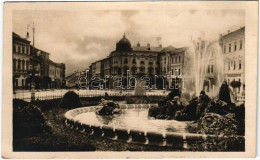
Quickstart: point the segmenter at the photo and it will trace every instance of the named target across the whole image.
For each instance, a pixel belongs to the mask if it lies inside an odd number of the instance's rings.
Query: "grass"
[[[64,109],[56,107],[52,109],[45,111],[44,112],[47,122],[52,128],[52,133],[41,133],[36,136],[19,139],[14,140],[14,151],[174,151],[179,149],[172,147],[155,146],[138,144],[127,143],[122,141],[116,141],[102,137],[98,137],[84,133],[79,132],[68,127],[65,124],[64,113],[69,109]]]

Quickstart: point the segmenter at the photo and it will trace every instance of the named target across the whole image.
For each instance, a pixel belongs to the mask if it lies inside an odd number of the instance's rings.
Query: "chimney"
[[[27,28],[26,39],[29,39],[29,25],[27,25]]]
[[[150,50],[150,44],[148,42],[147,47],[147,49]]]

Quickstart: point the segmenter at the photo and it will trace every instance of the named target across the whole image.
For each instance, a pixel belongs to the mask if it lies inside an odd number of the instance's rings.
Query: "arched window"
[[[150,67],[148,68],[148,72],[150,75],[153,74],[153,69],[154,68]]]
[[[136,64],[136,59],[134,58],[132,62],[132,64]]]
[[[124,64],[128,64],[128,59],[126,58],[125,57]]]
[[[133,66],[131,69],[132,71],[132,75],[135,75],[136,73],[137,68]]]
[[[125,77],[127,74],[127,70],[129,69],[126,65],[123,69],[124,71],[123,75],[124,74]]]

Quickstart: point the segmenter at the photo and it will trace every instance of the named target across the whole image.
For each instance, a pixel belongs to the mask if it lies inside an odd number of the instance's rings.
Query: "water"
[[[220,87],[223,81],[224,77],[223,78],[224,62],[223,55],[219,44],[218,41],[213,41],[211,42],[199,39],[198,41],[191,41],[191,43],[188,48],[188,50],[186,54],[186,58],[187,62],[186,71],[185,71],[191,78],[189,83],[193,83],[190,85],[194,85],[194,88],[191,88],[190,91],[194,91],[196,96],[198,96],[201,90],[204,90],[204,83],[205,81],[209,83],[209,88],[205,90],[208,94],[212,96],[216,96],[218,92],[218,88]],[[210,84],[213,82],[209,79],[214,79],[214,84]]]
[[[78,120],[83,123],[100,126],[101,125],[108,125],[112,127],[116,127],[129,129],[133,129],[145,131],[166,132],[188,133],[187,126],[189,122],[181,122],[173,120],[162,120],[152,119],[148,118],[148,110],[146,109],[130,109],[128,110],[123,110],[123,113],[121,114],[109,116],[101,116],[97,115],[93,112],[87,112],[79,115],[74,118]]]

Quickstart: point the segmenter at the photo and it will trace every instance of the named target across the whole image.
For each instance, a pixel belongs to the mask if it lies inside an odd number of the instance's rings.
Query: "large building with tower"
[[[116,49],[109,54],[109,56],[104,59],[95,62],[91,64],[89,68],[90,72],[89,77],[99,76],[101,79],[105,79],[106,87],[111,89],[113,86],[113,80],[104,77],[107,75],[114,76],[112,77],[118,76],[122,77],[123,85],[126,86],[127,84],[127,76],[142,75],[149,75],[150,79],[150,88],[161,87],[159,88],[164,88],[171,83],[173,79],[177,77],[181,78],[183,73],[183,65],[186,48],[176,48],[172,46],[162,47],[162,43],[157,46],[152,46],[148,43],[147,45],[141,45],[140,42],[134,45],[127,39],[125,35],[116,43]],[[162,85],[163,80],[165,85],[163,87]]]

